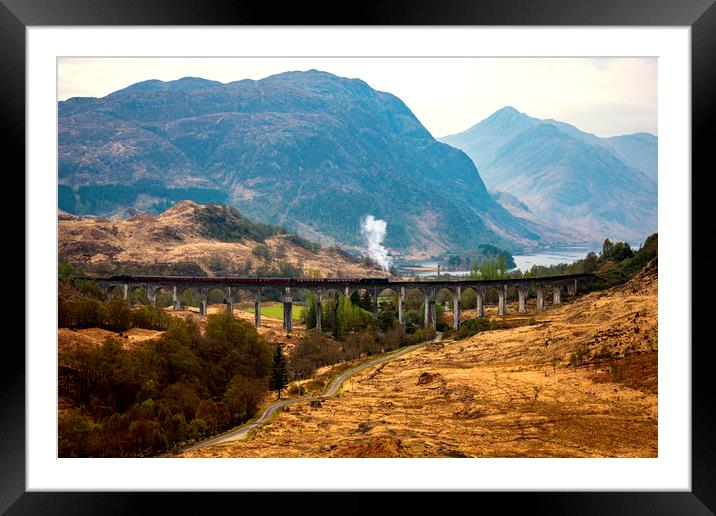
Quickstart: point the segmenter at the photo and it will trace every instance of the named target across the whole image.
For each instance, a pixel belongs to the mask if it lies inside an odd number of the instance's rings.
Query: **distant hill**
[[[58,258],[60,262],[68,261],[84,272],[101,274],[130,273],[180,274],[206,276],[228,275],[307,276],[315,270],[325,276],[386,276],[380,269],[335,248],[324,248],[275,226],[252,222],[235,209],[219,205],[202,206],[190,201],[183,201],[157,216],[141,214],[122,220],[111,220],[94,217],[80,217],[61,212],[58,217]]]
[[[517,216],[554,226],[575,230],[590,240],[598,241],[604,238],[636,240],[657,230],[657,137],[643,133],[601,139],[563,122],[533,118],[510,107],[506,107],[462,133],[441,139],[466,151],[477,165],[486,184],[500,204]]]
[[[306,72],[286,72],[257,81],[245,80],[225,84],[193,77],[167,82],[155,80],[139,83],[101,98],[74,98],[59,103],[59,156],[60,208],[71,213],[116,216],[130,207],[155,214],[182,199],[234,205],[254,220],[280,225],[321,243],[361,247],[360,220],[368,214],[387,221],[386,247],[405,253],[417,252],[435,256],[451,249],[464,249],[488,242],[509,249],[575,242],[563,233],[513,216],[491,198],[473,162],[464,152],[434,139],[402,101],[394,95],[374,90],[364,82],[314,70]]]

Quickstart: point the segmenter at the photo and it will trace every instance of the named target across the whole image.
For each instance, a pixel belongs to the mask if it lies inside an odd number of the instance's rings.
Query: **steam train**
[[[108,278],[112,281],[129,283],[146,282],[167,282],[171,283],[175,282],[180,283],[186,282],[195,283],[228,283],[270,285],[278,284],[282,285],[291,284],[356,284],[354,283],[380,285],[389,283],[388,278],[357,278],[353,277],[329,278],[289,278],[271,277],[267,278],[249,277],[203,277],[169,276],[129,275],[115,275]]]

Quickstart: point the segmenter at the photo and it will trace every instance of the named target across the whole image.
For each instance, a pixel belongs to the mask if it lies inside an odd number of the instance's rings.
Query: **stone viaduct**
[[[307,290],[314,294],[317,305],[317,329],[321,328],[321,302],[329,293],[342,292],[348,296],[358,290],[367,290],[372,297],[374,316],[378,316],[378,298],[385,290],[398,293],[398,314],[401,325],[405,325],[403,308],[406,292],[415,289],[423,293],[425,301],[424,322],[426,327],[436,328],[436,300],[438,292],[445,289],[450,292],[453,304],[453,328],[458,330],[460,323],[461,293],[471,288],[475,291],[477,316],[484,317],[485,303],[488,290],[493,289],[498,294],[498,314],[507,315],[507,288],[516,288],[518,295],[518,311],[524,314],[527,310],[527,301],[530,288],[535,290],[538,310],[544,310],[546,297],[551,289],[552,295],[552,304],[560,304],[563,289],[569,295],[575,295],[579,284],[591,282],[594,276],[590,274],[580,274],[537,278],[489,280],[485,281],[462,279],[423,281],[396,281],[385,278],[271,278],[215,277],[143,276],[134,275],[114,276],[107,278],[90,278],[98,284],[109,299],[118,293],[128,302],[131,290],[139,287],[143,288],[150,302],[155,304],[157,295],[161,291],[171,292],[173,296],[173,306],[175,310],[181,309],[180,298],[183,292],[189,289],[195,290],[200,298],[199,313],[206,316],[208,293],[217,289],[224,293],[228,309],[232,310],[240,292],[253,298],[255,310],[255,326],[259,327],[261,323],[260,305],[264,294],[270,291],[277,293],[283,305],[283,327],[289,333],[292,329],[292,306],[294,293],[299,290]]]

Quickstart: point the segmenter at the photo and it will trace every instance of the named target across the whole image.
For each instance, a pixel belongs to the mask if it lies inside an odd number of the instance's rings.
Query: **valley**
[[[486,96],[487,89],[472,90],[457,113],[440,112],[444,124],[428,109],[413,110],[415,90],[383,91],[372,82],[312,68],[221,81],[192,76],[125,83],[94,97],[65,96],[57,103],[58,137],[57,277],[58,453],[59,457],[316,458],[658,457],[658,137],[646,132],[592,134],[555,118],[536,118]],[[615,73],[616,63],[600,68],[590,60],[576,63],[590,73]],[[629,124],[599,125],[653,130],[638,117]],[[429,127],[451,127],[454,134],[437,138]],[[447,81],[433,99],[441,100],[456,83]],[[557,109],[555,117],[575,120],[574,110]]]
[[[340,396],[322,401],[321,407],[312,407],[306,402],[286,408],[275,418],[252,431],[248,438],[185,452],[182,457],[656,457],[658,452],[657,353],[657,266],[653,264],[627,283],[607,291],[588,294],[542,313],[531,314],[535,322],[508,329],[485,332],[463,340],[446,340],[438,345],[425,347],[361,373],[344,384]]]

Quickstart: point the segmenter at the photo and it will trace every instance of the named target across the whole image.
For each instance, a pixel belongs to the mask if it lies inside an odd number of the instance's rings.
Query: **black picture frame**
[[[0,0],[0,65],[4,71],[0,84],[0,103],[5,158],[14,157],[15,170],[25,170],[25,30],[27,26],[100,25],[317,25],[428,25],[691,26],[692,60],[692,164],[705,175],[712,145],[707,130],[714,119],[716,84],[716,7],[713,0],[520,0],[482,1],[454,0],[435,2],[405,0],[388,3],[358,1],[350,5],[349,15],[335,3],[285,3],[279,9],[271,3],[151,0],[33,0]],[[0,380],[0,510],[9,514],[102,514],[143,512],[157,502],[181,513],[204,513],[208,507],[218,508],[241,497],[244,510],[261,500],[257,493],[133,493],[25,492],[25,349],[6,338],[3,371]],[[716,510],[716,431],[707,340],[692,346],[692,490],[688,492],[582,492],[482,493],[476,494],[482,507],[497,503],[501,512],[528,507],[530,513],[568,514],[713,514]],[[340,504],[352,512],[364,512],[373,508],[375,494],[350,493]],[[272,512],[302,505],[306,494],[272,497]],[[25,265],[24,247],[14,255],[13,266]],[[451,507],[460,507],[462,494],[451,494]],[[424,505],[424,494],[411,494],[412,502]],[[11,302],[16,308],[22,301],[16,297]],[[24,180],[18,186],[24,192]]]

